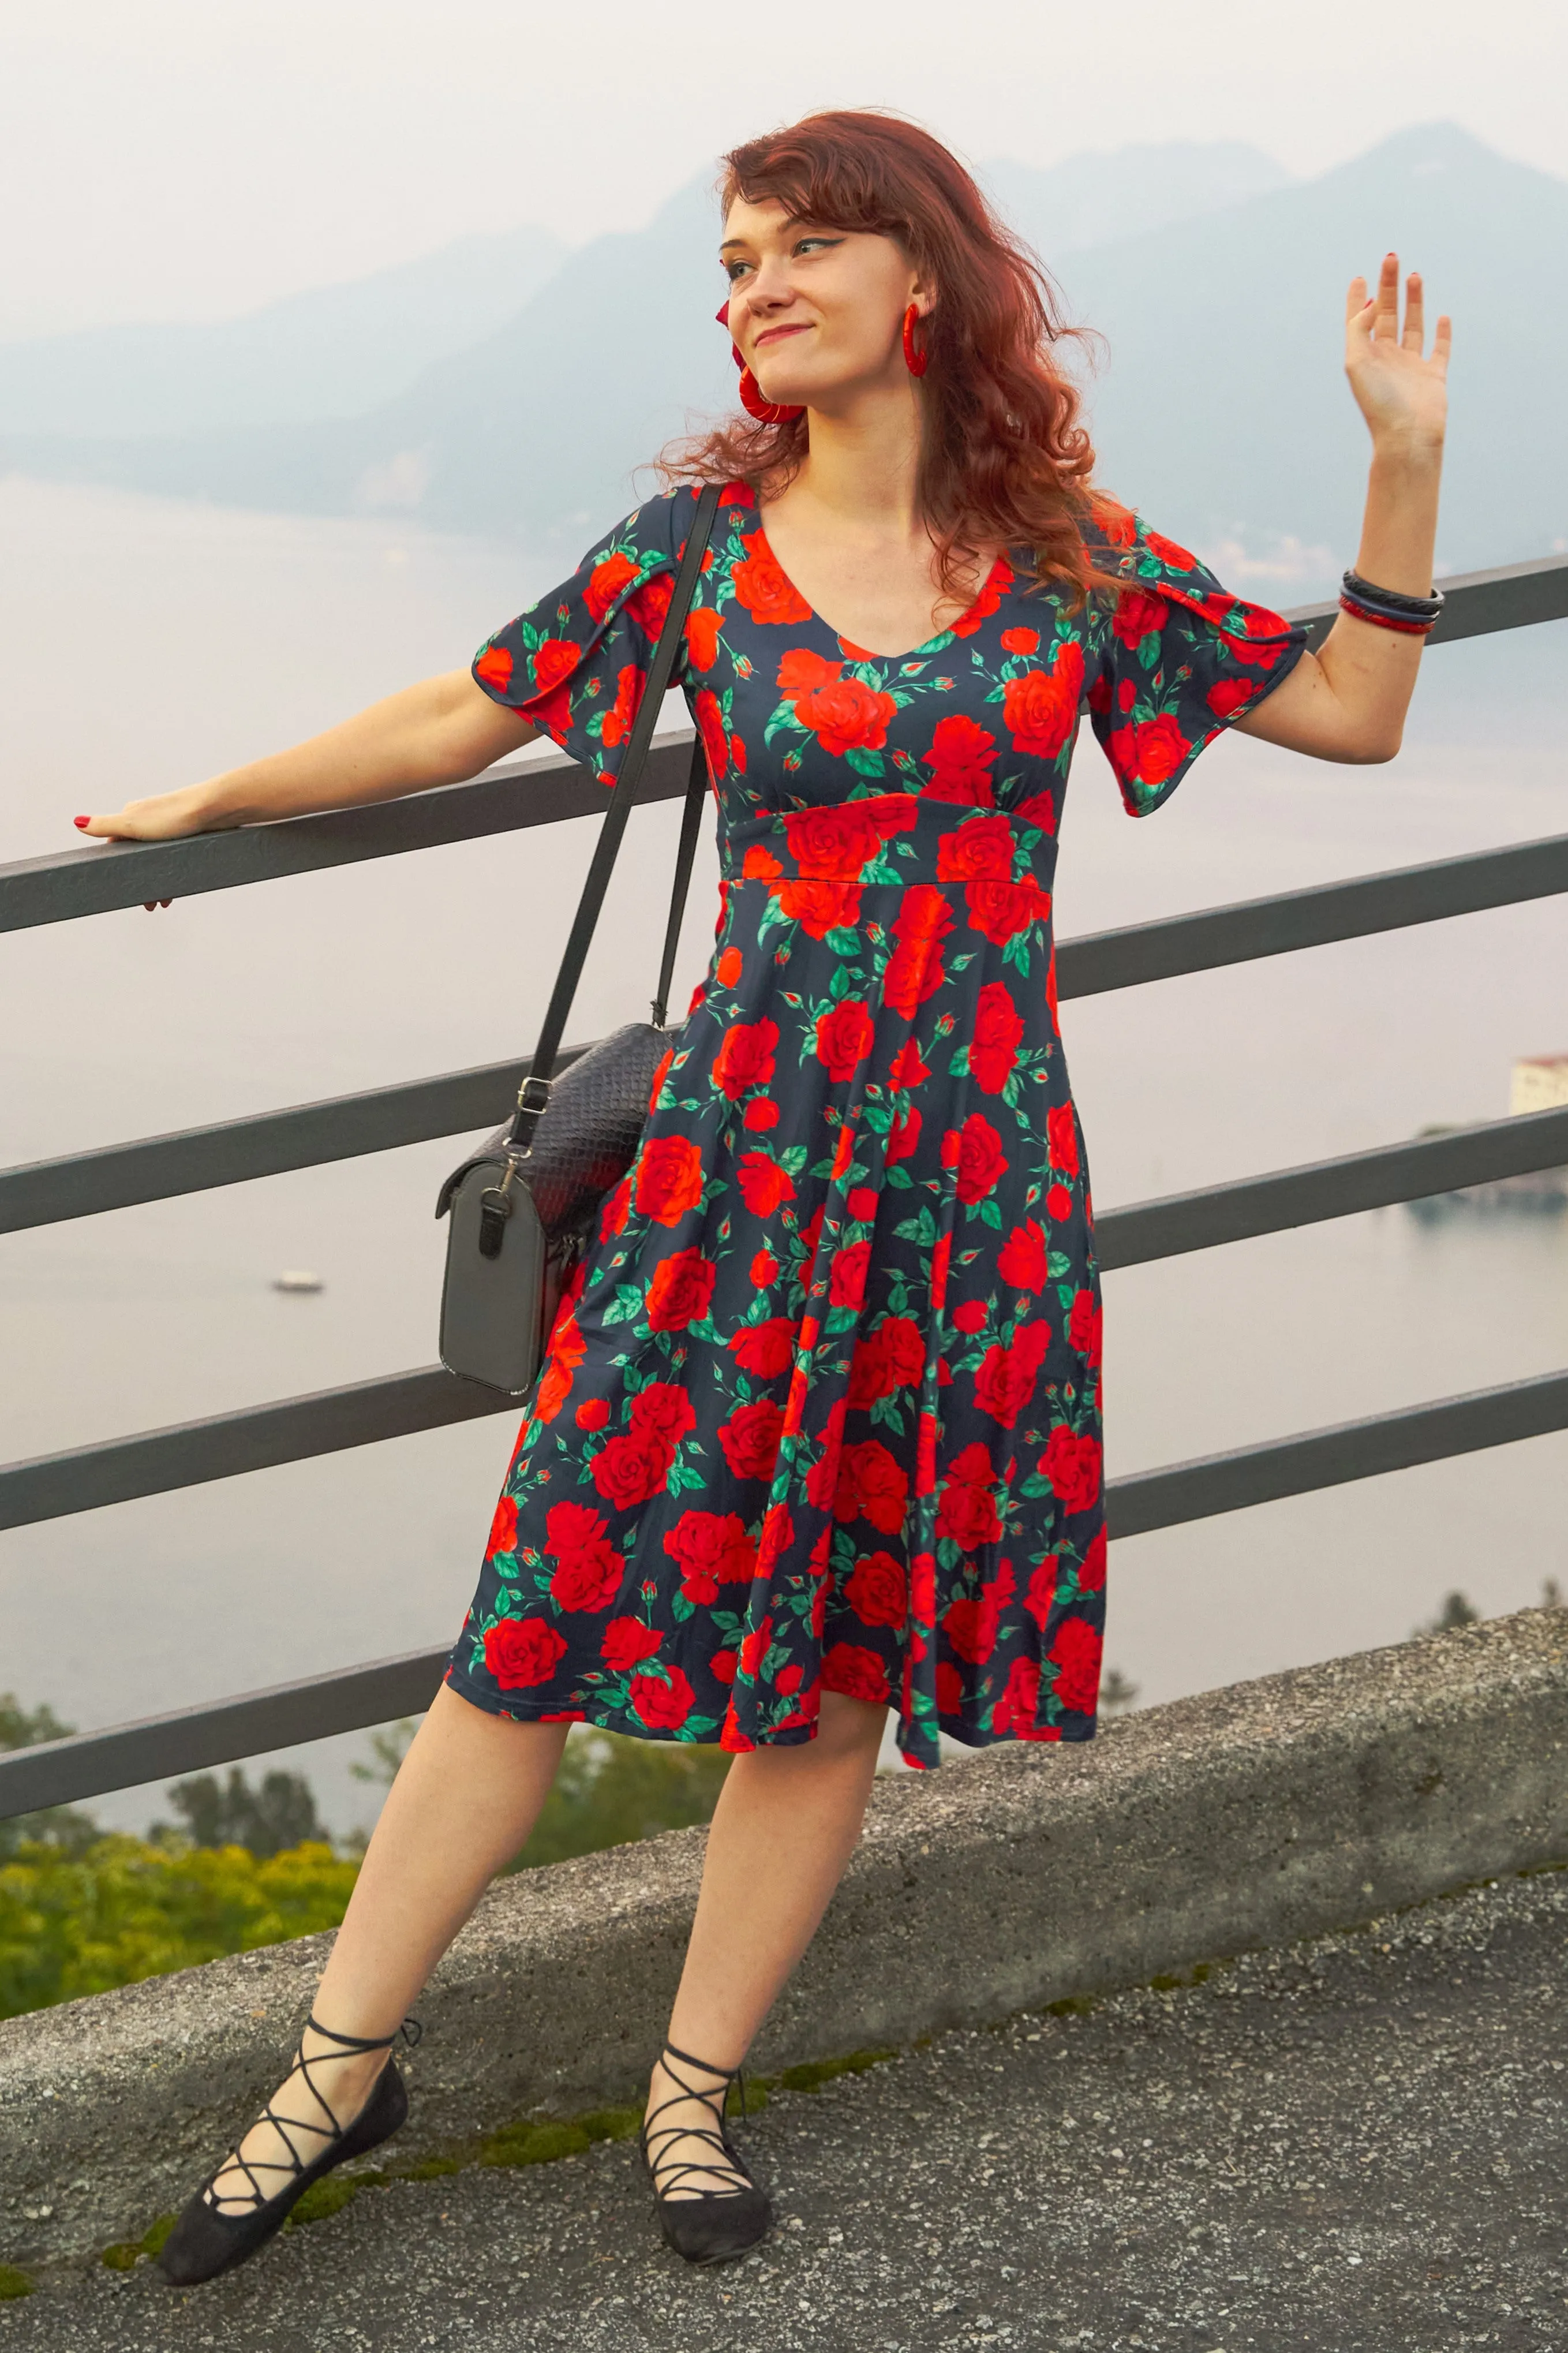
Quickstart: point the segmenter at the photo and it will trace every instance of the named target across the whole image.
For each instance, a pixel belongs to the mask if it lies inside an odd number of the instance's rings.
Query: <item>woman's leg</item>
[[[391,2034],[491,1879],[524,1843],[553,1779],[568,1729],[564,1724],[520,1723],[482,1712],[443,1683],[411,1745],[386,1799],[312,2006],[323,2025],[359,2038]],[[322,2094],[341,2123],[347,2125],[364,2105],[388,2053],[343,2053],[306,2030],[304,2048]],[[251,2161],[287,2163],[287,2151],[272,2126],[261,2122],[246,2137],[241,2152]],[[279,2113],[320,2125],[327,2121],[297,2075],[276,2096]],[[245,2204],[250,2185],[232,2168],[215,2185],[215,2197]],[[295,2137],[312,2154],[325,2144],[308,2135]],[[287,2177],[277,2172],[261,2178],[281,2189]]]
[[[669,2028],[670,2044],[724,2071],[739,2065],[775,1998],[810,1941],[858,1838],[877,1763],[886,1708],[825,1693],[816,1736],[806,1744],[754,1750],[736,1757],[725,1780],[710,1828],[699,1903]],[[685,2124],[712,2128],[712,2109],[689,2098],[660,2116],[659,2129]],[[733,2188],[732,2177],[692,2172],[671,2185],[672,2197]],[[659,2145],[660,2166],[699,2161],[711,2151],[700,2143],[669,2140]],[[680,2085],[656,2062],[649,2087],[649,2107],[678,2099]],[[682,2072],[707,2088],[710,2080],[689,2067]]]

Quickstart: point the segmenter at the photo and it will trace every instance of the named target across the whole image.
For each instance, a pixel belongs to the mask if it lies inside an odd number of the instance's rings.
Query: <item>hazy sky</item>
[[[735,140],[815,105],[885,103],[916,115],[976,161],[1005,153],[1036,163],[1161,138],[1246,138],[1301,174],[1321,171],[1410,122],[1449,117],[1511,156],[1568,173],[1568,8],[1541,0],[794,0],[778,7],[675,0],[600,0],[576,7],[515,0],[73,0],[69,8],[0,0],[0,334],[35,332],[114,318],[216,316],[405,259],[468,231],[542,220],[573,239],[645,220],[661,198]]]

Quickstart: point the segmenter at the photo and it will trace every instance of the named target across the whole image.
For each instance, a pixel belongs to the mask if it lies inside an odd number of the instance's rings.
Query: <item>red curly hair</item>
[[[1092,564],[1081,533],[1086,521],[1122,540],[1128,511],[1090,486],[1095,453],[1079,416],[1079,394],[1052,361],[1054,344],[1089,332],[1063,322],[1056,290],[1037,258],[1000,220],[973,177],[942,142],[915,124],[879,111],[826,111],[744,143],[722,158],[721,206],[777,199],[794,219],[891,237],[936,289],[934,308],[923,323],[929,365],[922,381],[922,429],[916,496],[938,546],[941,583],[952,593],[965,570],[993,547],[1032,548],[1038,579],[1069,586],[1078,603],[1089,588],[1122,586]],[[658,462],[664,480],[742,480],[778,493],[797,470],[808,449],[805,417],[767,425],[739,412],[717,428],[668,449]]]

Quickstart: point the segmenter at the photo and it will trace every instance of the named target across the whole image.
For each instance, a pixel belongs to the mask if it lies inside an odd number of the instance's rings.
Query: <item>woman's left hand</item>
[[[1451,321],[1446,313],[1437,319],[1430,356],[1424,356],[1423,281],[1415,271],[1406,279],[1405,327],[1401,334],[1398,317],[1399,271],[1397,254],[1390,252],[1384,260],[1375,294],[1369,296],[1364,279],[1352,280],[1347,296],[1345,371],[1375,444],[1405,443],[1435,449],[1442,447],[1447,416],[1446,378],[1451,346]]]

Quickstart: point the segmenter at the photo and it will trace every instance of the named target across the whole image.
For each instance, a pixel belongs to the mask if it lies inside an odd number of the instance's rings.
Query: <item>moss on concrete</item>
[[[33,2293],[36,2284],[28,2274],[17,2267],[5,2263],[0,2263],[0,2301],[19,2299]]]

